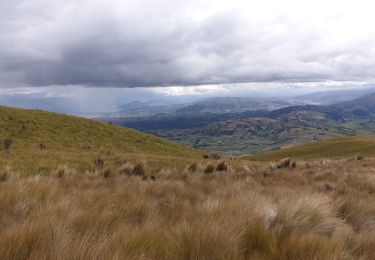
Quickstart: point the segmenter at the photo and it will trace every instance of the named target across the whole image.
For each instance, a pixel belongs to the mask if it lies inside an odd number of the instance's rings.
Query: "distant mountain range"
[[[300,100],[286,101],[274,99],[267,99],[257,100],[245,98],[215,98],[195,103],[178,109],[171,113],[163,113],[151,116],[124,118],[123,117],[107,119],[114,123],[151,133],[198,148],[202,148],[228,154],[249,154],[272,149],[278,149],[312,141],[327,139],[342,136],[350,136],[375,133],[375,92],[350,100],[346,100],[351,92],[347,92],[337,98],[345,101],[337,103],[326,99],[323,103],[333,103],[328,105],[318,105],[304,104],[304,100],[309,97],[305,96]],[[313,98],[321,96],[319,94],[311,94]]]
[[[284,97],[277,97],[277,93],[274,97],[260,97],[256,96],[248,97],[215,97],[203,99],[196,101],[190,101],[182,99],[161,99],[145,102],[137,101],[123,104],[117,112],[113,112],[103,113],[100,117],[104,118],[141,117],[149,117],[161,115],[166,116],[193,114],[201,113],[204,114],[212,114],[235,113],[250,111],[265,110],[274,110],[285,107],[296,105],[329,105],[354,99],[370,93],[375,92],[375,88],[367,87],[366,88],[348,89],[325,91],[308,94]]]

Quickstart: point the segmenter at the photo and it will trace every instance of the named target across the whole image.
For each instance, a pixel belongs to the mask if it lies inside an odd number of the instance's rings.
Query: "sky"
[[[374,1],[366,0],[264,0],[260,1],[246,0],[121,0],[0,0],[0,104],[28,107],[37,107],[60,111],[76,111],[84,113],[116,110],[123,103],[139,100],[170,99],[179,100],[219,95],[253,95],[260,93],[290,94],[315,90],[324,90],[373,84],[375,80],[375,30]]]

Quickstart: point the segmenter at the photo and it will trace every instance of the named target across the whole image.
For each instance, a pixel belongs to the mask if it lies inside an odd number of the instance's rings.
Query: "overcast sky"
[[[13,95],[34,96],[38,99],[56,93],[71,101],[83,96],[82,91],[92,95],[107,96],[109,105],[114,92],[113,87],[123,88],[142,87],[137,91],[122,91],[124,96],[136,93],[155,94],[173,96],[218,92],[231,88],[258,89],[281,86],[281,91],[286,85],[308,88],[317,83],[323,89],[327,86],[350,86],[375,82],[375,3],[370,0],[264,0],[260,1],[240,0],[85,0],[0,0],[0,89],[0,99]],[[106,92],[99,89],[108,88]],[[92,90],[81,90],[88,87]]]

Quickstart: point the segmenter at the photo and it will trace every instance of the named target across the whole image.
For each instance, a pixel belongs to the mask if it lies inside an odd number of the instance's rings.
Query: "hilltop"
[[[179,144],[133,130],[115,126],[110,124],[82,118],[43,111],[18,109],[0,106],[0,140],[8,139],[12,141],[9,152],[2,150],[0,154],[0,165],[4,168],[9,168],[23,172],[47,171],[51,168],[61,165],[68,165],[81,170],[87,170],[92,168],[94,159],[100,157],[109,160],[113,163],[117,161],[147,161],[151,167],[160,167],[167,164],[173,167],[178,166],[180,161],[189,161],[189,159],[199,158],[201,153],[197,150],[191,149]]]

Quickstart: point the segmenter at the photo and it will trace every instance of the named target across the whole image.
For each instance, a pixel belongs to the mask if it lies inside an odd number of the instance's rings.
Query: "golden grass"
[[[266,161],[279,160],[286,157],[289,157],[293,159],[305,160],[309,159],[338,158],[353,156],[375,156],[375,138],[374,134],[369,136],[342,137],[328,140],[323,140],[293,147],[266,152],[251,156],[246,156],[243,158],[259,161]]]
[[[199,158],[203,153],[197,150],[180,145],[160,138],[133,130],[82,118],[53,113],[44,111],[19,109],[0,106],[0,171],[10,167],[15,171],[29,175],[47,172],[60,165],[67,165],[81,172],[95,169],[94,160],[99,157],[105,159],[105,166],[111,167],[119,161],[128,161],[135,164],[141,163],[140,158],[148,162],[149,170],[156,172],[166,168],[175,169],[182,169],[181,166]]]
[[[141,176],[129,176],[111,168],[109,176],[104,176],[100,170],[83,174],[68,167],[60,167],[46,174],[22,178],[8,171],[6,180],[0,182],[0,259],[375,259],[375,160],[366,158],[362,160],[349,160],[297,162],[297,168],[281,168],[266,164],[258,170],[247,164],[242,170],[229,169],[226,173],[218,172],[208,175],[204,174],[205,164],[199,163],[193,172],[188,170],[189,163],[185,165],[186,171],[164,171],[155,179],[143,180]]]

